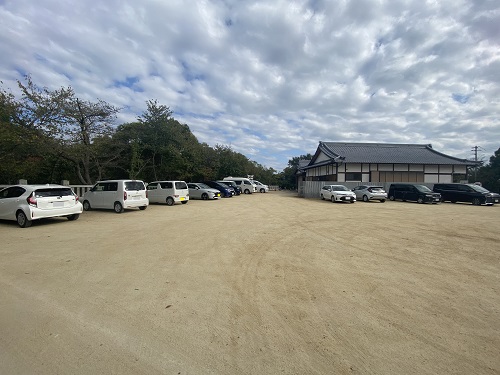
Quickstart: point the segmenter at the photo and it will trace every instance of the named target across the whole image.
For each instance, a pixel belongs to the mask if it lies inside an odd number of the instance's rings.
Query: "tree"
[[[280,185],[282,188],[295,190],[297,187],[297,170],[299,169],[300,161],[303,160],[311,160],[313,156],[309,152],[307,155],[303,155],[296,157],[294,157],[288,161],[288,165],[283,171],[281,175],[281,181]]]
[[[500,148],[489,158],[489,164],[481,167],[477,170],[477,180],[482,182],[483,187],[489,190],[495,192],[500,193]]]
[[[104,161],[100,159],[104,156],[99,155],[94,144],[95,139],[101,137],[109,137],[113,132],[113,124],[119,109],[101,100],[94,102],[79,100],[71,87],[63,88],[52,91],[45,87],[41,88],[34,84],[28,75],[24,84],[18,80],[18,84],[22,92],[22,98],[18,101],[19,109],[14,117],[14,123],[28,130],[37,130],[45,135],[44,141],[50,140],[45,151],[63,158],[72,163],[77,177],[84,184],[90,184],[96,179],[100,179],[103,173],[102,166],[117,158],[115,153]]]

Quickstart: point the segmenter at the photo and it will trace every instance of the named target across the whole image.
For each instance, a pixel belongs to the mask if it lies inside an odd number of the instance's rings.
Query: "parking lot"
[[[34,223],[31,228],[20,229],[15,222],[0,222],[0,374],[385,374],[500,374],[500,205],[491,207],[446,203],[436,205],[398,202],[341,203],[299,198],[288,192],[271,192],[210,201],[192,201],[183,206],[150,205],[146,211],[130,210],[118,215],[111,211],[85,211],[76,222],[58,219]]]

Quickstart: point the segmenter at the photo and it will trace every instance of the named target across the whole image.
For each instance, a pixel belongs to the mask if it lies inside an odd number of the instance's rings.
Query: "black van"
[[[397,200],[408,201],[415,201],[419,203],[430,203],[435,204],[441,202],[441,195],[430,190],[427,186],[419,184],[391,184],[389,189],[388,196],[391,201]]]
[[[496,193],[493,193],[478,185],[472,184],[451,184],[453,183],[446,184],[440,183],[433,186],[433,191],[441,194],[441,201],[451,201],[452,203],[459,202],[469,202],[475,205],[492,205],[495,203],[499,203],[500,199],[500,195]]]

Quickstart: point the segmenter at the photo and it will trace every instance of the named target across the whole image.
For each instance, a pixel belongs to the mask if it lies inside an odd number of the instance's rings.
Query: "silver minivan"
[[[186,204],[189,200],[189,190],[186,182],[182,181],[156,181],[148,184],[147,187],[149,201],[152,203],[165,203],[169,206],[179,203]]]
[[[113,209],[116,213],[120,213],[129,208],[138,208],[141,210],[145,210],[149,204],[146,188],[144,182],[140,180],[106,180],[97,182],[83,197],[83,208],[86,212],[91,209]]]

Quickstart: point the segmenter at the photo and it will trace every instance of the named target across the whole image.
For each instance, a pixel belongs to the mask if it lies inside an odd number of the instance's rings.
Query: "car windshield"
[[[35,192],[35,196],[38,197],[45,197],[64,196],[70,196],[74,194],[70,188],[43,188],[41,189],[37,189]]]
[[[427,193],[431,192],[432,194],[432,190],[427,187],[428,186],[422,185],[415,185],[416,188],[421,192]]]
[[[471,187],[474,190],[481,193],[489,193],[490,191],[478,185],[471,184],[467,186]]]
[[[203,183],[200,183],[196,185],[199,187],[205,189],[211,189],[210,186],[207,185]]]
[[[125,190],[129,191],[134,190],[146,190],[142,181],[126,181],[125,184]]]
[[[383,187],[371,187],[371,190],[374,191],[382,191],[384,190]]]
[[[342,185],[334,185],[336,186],[332,186],[332,190],[335,191],[348,191],[350,190],[346,187]]]

